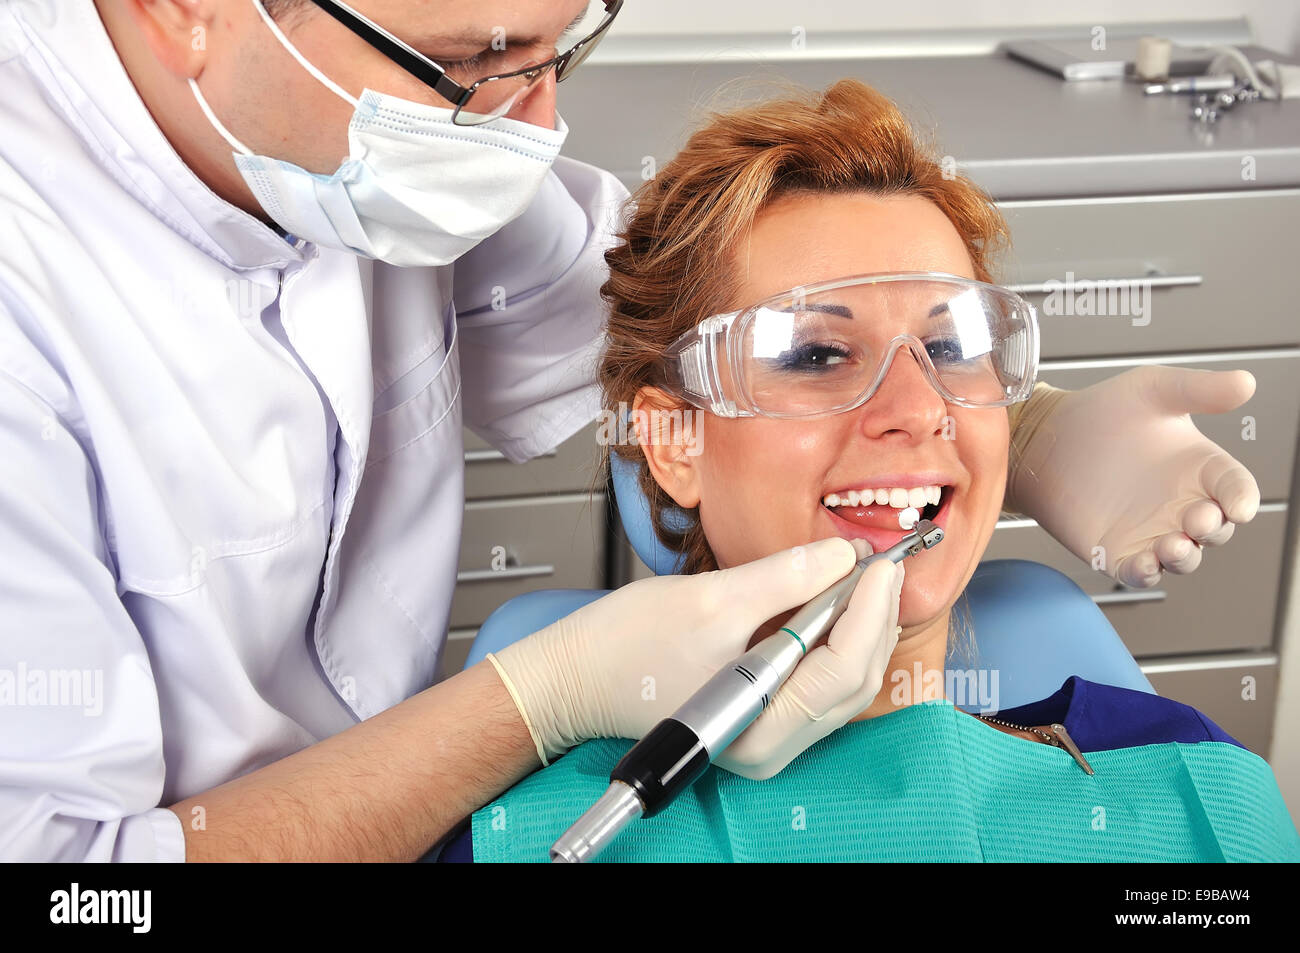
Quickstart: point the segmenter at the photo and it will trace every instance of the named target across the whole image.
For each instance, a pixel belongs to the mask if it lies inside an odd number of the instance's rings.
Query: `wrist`
[[[1008,475],[1003,507],[1005,512],[1037,519],[1041,516],[1041,508],[1035,492],[1038,471],[1054,442],[1054,428],[1047,423],[1059,409],[1060,402],[1072,391],[1055,387],[1043,381],[1038,381],[1028,399],[1012,418],[1009,451]]]
[[[516,705],[534,743],[540,763],[544,766],[594,734],[583,726],[580,716],[585,691],[584,680],[569,662],[575,657],[571,649],[572,633],[567,619],[561,619],[532,635],[487,655]]]

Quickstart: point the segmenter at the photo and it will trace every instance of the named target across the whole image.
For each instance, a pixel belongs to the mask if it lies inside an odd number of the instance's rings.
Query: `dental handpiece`
[[[781,628],[720,670],[669,717],[660,722],[627,752],[611,773],[609,789],[549,848],[551,862],[585,862],[594,859],[630,822],[659,813],[705,772],[709,764],[759,716],[802,658],[818,644],[844,612],[861,575],[870,564],[885,558],[895,563],[937,545],[944,537],[943,529],[922,518],[910,534],[889,549],[860,559],[850,573],[810,600]]]

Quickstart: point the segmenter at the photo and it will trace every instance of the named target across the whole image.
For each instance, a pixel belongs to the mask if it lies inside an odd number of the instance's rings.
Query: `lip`
[[[861,538],[867,540],[876,554],[894,546],[905,537],[911,535],[911,531],[898,530],[888,530],[865,526],[848,521],[838,516],[823,504],[819,504],[822,510],[833,525],[835,535],[850,540]],[[941,500],[940,508],[931,522],[946,530],[951,506],[959,488],[949,480],[941,483],[945,488],[945,498]],[[921,553],[916,558],[923,558],[925,554]]]

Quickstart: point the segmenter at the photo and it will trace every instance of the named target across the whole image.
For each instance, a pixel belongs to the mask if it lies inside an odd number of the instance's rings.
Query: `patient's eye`
[[[937,363],[954,363],[964,361],[964,356],[960,340],[953,337],[939,337],[928,340],[925,345],[932,362]]]
[[[771,363],[782,370],[799,371],[815,371],[847,362],[852,356],[848,350],[838,345],[818,342],[795,346],[784,352]]]

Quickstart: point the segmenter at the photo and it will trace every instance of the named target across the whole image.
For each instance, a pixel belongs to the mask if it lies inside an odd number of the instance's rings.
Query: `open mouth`
[[[830,494],[822,499],[822,508],[834,525],[837,535],[850,539],[865,538],[876,552],[889,548],[911,533],[911,529],[900,528],[899,517],[909,508],[915,509],[919,519],[927,519],[944,528],[955,489],[954,485],[938,485],[938,502],[930,502],[934,495],[933,491],[922,506],[910,508],[910,500],[905,502],[899,497],[884,503],[876,502],[878,496],[870,496],[866,493],[837,498],[837,494]],[[895,501],[905,503],[900,506],[890,505]]]

